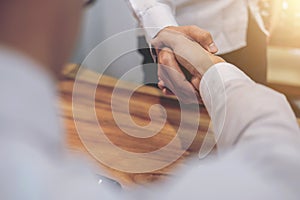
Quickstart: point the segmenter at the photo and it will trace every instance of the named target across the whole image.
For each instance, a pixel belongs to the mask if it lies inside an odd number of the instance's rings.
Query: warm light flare
[[[300,12],[300,0],[282,0],[282,9],[285,10],[291,10],[296,12]]]
[[[287,10],[289,6],[288,2],[284,1],[282,4],[282,6],[283,10]]]
[[[280,46],[291,46],[295,47],[300,48],[300,0],[259,0],[260,4],[261,14],[266,25],[267,29],[271,30],[271,37],[270,44]]]

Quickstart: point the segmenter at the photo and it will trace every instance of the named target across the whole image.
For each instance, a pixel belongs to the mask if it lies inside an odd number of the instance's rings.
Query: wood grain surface
[[[205,136],[207,135],[206,141],[213,146],[214,142],[213,134],[208,127],[210,120],[208,115],[203,105],[180,105],[176,99],[164,96],[158,89],[146,86],[139,86],[129,83],[121,81],[86,70],[80,71],[80,78],[76,78],[76,88],[80,88],[74,92],[74,81],[76,74],[79,74],[77,66],[71,65],[65,68],[64,75],[60,82],[61,100],[62,115],[67,133],[67,140],[69,148],[72,153],[78,153],[83,152],[91,158],[91,164],[99,168],[99,172],[118,181],[125,187],[137,184],[142,184],[171,178],[175,170],[180,167],[185,165],[187,159],[198,156],[198,153]],[[161,153],[154,155],[149,154],[152,152],[159,152],[171,143],[170,148]],[[116,147],[120,148],[129,154],[129,155],[114,151]],[[95,87],[95,99],[88,98],[89,94],[93,93]],[[75,102],[72,108],[72,95],[76,92]],[[131,156],[134,153],[142,161]],[[102,162],[102,155],[105,155],[105,162]],[[133,92],[129,99],[126,94]],[[96,122],[91,113],[95,113]],[[173,161],[169,159],[175,157],[179,157]],[[99,137],[102,133],[106,137]],[[113,90],[115,93],[113,99],[112,97]],[[165,166],[162,168],[157,168],[157,166]],[[112,105],[112,98],[115,104]],[[197,115],[200,109],[200,116]],[[129,173],[126,167],[131,170]],[[191,135],[192,131],[196,135]],[[148,171],[143,171],[143,169],[148,169]],[[120,165],[121,170],[117,167]],[[188,142],[192,142],[191,146]],[[125,165],[126,170],[123,169]]]
[[[187,160],[191,158],[195,159],[205,138],[209,147],[214,144],[213,133],[209,127],[210,119],[203,105],[189,106],[180,105],[176,99],[164,96],[158,89],[151,87],[134,85],[134,84],[118,80],[86,70],[78,72],[78,67],[74,65],[70,65],[65,68],[64,75],[61,80],[59,86],[61,93],[60,104],[63,118],[67,134],[67,141],[70,152],[88,155],[90,164],[95,167],[98,173],[103,174],[118,181],[125,187],[139,184],[145,184],[172,178],[177,169],[187,164]],[[173,146],[163,153],[155,156],[150,155],[149,153],[159,151],[172,142]],[[141,169],[148,169],[152,164],[166,167],[141,173]],[[118,165],[127,167],[133,171],[130,172],[118,169]],[[170,157],[174,157],[175,154],[180,156],[173,162],[170,162]],[[130,156],[131,153],[143,159],[142,161],[136,159]],[[115,150],[116,147],[130,154],[128,155]],[[196,135],[190,135],[196,125]],[[298,91],[294,90],[293,97],[298,97]],[[76,92],[74,97],[74,90],[75,76],[76,78]],[[103,162],[102,155],[106,155],[106,162]],[[192,144],[188,146],[190,138],[193,138]],[[200,116],[197,116],[197,109],[200,109]],[[280,86],[274,86],[272,87],[281,90]],[[75,99],[72,107],[72,94]],[[90,94],[94,94],[93,99],[89,98]],[[178,132],[184,133],[178,137]],[[99,135],[104,135],[104,137],[99,137]],[[127,95],[131,93],[130,98]]]

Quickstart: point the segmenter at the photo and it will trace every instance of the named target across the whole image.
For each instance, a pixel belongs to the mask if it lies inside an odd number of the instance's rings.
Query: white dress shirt
[[[114,192],[97,185],[92,172],[83,165],[84,161],[72,159],[68,156],[63,145],[63,132],[59,122],[58,110],[56,108],[56,95],[55,84],[42,68],[30,59],[22,55],[12,51],[0,49],[0,81],[1,93],[0,106],[1,110],[0,115],[1,122],[0,131],[0,156],[1,160],[0,169],[0,199],[10,200],[61,199],[65,200],[86,199],[190,199],[200,198],[205,199],[299,199],[300,193],[299,189],[300,181],[300,137],[299,128],[294,115],[284,96],[272,90],[251,81],[247,76],[234,66],[224,63],[217,64],[207,71],[201,82],[201,95],[214,124],[216,136],[220,136],[218,141],[220,157],[204,163],[191,163],[190,168],[184,170],[178,178],[168,184],[162,185],[158,188],[141,189],[127,196],[118,197]]]
[[[219,54],[227,53],[241,48],[247,45],[246,41],[248,21],[248,9],[251,11],[252,15],[256,20],[263,32],[268,34],[265,28],[257,6],[258,0],[142,0],[127,0],[129,4],[132,8],[136,16],[146,33],[146,37],[148,42],[163,28],[168,26],[187,25],[196,25],[208,31],[212,34],[214,40],[219,49]]]

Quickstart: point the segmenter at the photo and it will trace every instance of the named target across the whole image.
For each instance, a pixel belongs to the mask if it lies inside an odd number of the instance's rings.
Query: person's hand
[[[158,53],[158,72],[159,82],[158,84],[165,94],[170,94],[174,93],[180,100],[186,103],[193,103],[197,103],[200,98],[199,97],[199,86],[201,78],[208,69],[215,64],[220,62],[224,62],[223,59],[208,52],[204,49],[196,42],[189,39],[181,33],[173,30],[162,30],[152,42],[152,45],[157,49]],[[190,80],[187,80],[180,66],[180,65],[186,69],[191,75]],[[197,97],[197,102],[195,100],[195,98],[190,98],[196,95]]]
[[[194,25],[190,26],[169,26],[165,28],[160,32],[162,32],[170,30],[177,31],[175,32],[181,33],[187,37],[188,38],[198,43],[205,49],[209,52],[213,54],[217,53],[218,49],[212,38],[211,34],[207,31],[200,28],[197,26]]]
[[[200,103],[201,99],[198,90],[193,86],[195,85],[191,83],[198,80],[194,78],[192,78],[190,83],[186,78],[179,65],[174,54],[171,49],[165,47],[159,52],[158,59],[158,80],[159,78],[158,86],[162,91],[166,95],[175,95],[181,102],[186,103]]]

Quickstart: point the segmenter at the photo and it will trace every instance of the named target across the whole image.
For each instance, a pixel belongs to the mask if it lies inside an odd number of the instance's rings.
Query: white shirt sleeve
[[[203,77],[200,84],[201,95],[212,120],[217,140],[218,139],[217,143],[220,156],[211,161],[205,160],[198,166],[186,169],[181,174],[181,178],[175,181],[167,199],[192,199],[198,196],[205,199],[298,199],[300,194],[299,189],[300,177],[299,173],[300,163],[300,137],[299,128],[294,115],[285,97],[281,94],[261,85],[255,83],[236,67],[227,63],[220,63],[215,65],[206,72]]]
[[[178,25],[173,14],[172,9],[172,4],[168,1],[147,0],[143,1],[139,0],[126,0],[129,4],[143,28],[145,29],[146,34],[146,38],[148,42],[157,35],[158,32],[162,29],[168,26],[176,26]]]
[[[299,126],[292,110],[284,95],[262,85],[256,83],[251,80],[241,71],[233,65],[226,63],[219,63],[208,70],[202,79],[200,89],[203,100],[211,117],[217,142],[219,155],[231,155],[242,160],[240,161],[250,167],[261,177],[271,185],[280,185],[280,191],[287,191],[295,197],[300,196],[298,188],[300,180],[300,176],[298,172],[300,165],[300,135]]]
[[[291,137],[295,135],[299,137],[299,127],[295,116],[284,95],[254,82],[240,70],[231,64],[225,63],[219,63],[212,67],[205,73],[200,85],[200,92],[207,109],[212,119],[216,136],[218,139],[218,146],[221,151],[229,149],[234,145],[244,144],[250,140],[261,140],[264,136],[269,137],[269,133],[274,137],[277,135],[287,138]],[[273,143],[279,142],[280,143],[286,141],[276,141],[272,140]]]

